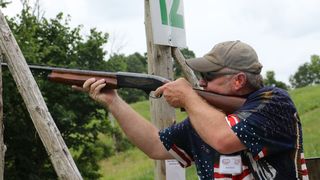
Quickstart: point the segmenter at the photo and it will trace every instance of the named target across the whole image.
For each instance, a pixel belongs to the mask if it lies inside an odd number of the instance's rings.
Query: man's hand
[[[190,83],[186,80],[184,78],[180,78],[172,82],[169,82],[160,87],[155,91],[155,95],[158,96],[159,96],[162,94],[168,103],[175,108],[184,107],[186,106],[189,99],[188,100],[188,96],[196,92],[194,92],[192,87]]]
[[[76,86],[72,86],[73,89],[76,90],[84,92],[87,92],[91,98],[100,103],[108,107],[111,105],[114,100],[114,99],[118,97],[116,91],[112,89],[102,89],[108,85],[108,82],[104,79],[97,80],[94,78],[90,78],[84,82],[83,87]]]

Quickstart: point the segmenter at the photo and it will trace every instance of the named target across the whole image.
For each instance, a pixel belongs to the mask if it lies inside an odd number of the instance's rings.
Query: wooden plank
[[[4,171],[5,159],[5,155],[6,147],[4,143],[4,126],[3,109],[3,91],[2,74],[2,68],[0,65],[0,180],[3,180],[4,178]],[[0,57],[0,64],[2,60],[2,57]]]
[[[153,40],[152,31],[150,11],[150,4],[149,0],[145,0],[145,23],[147,47],[148,63],[148,73],[153,75],[157,75],[173,80],[173,65],[171,51],[171,47],[165,46],[155,45]],[[162,98],[160,99],[150,99],[151,121],[160,129],[167,127],[172,124],[175,120],[175,110],[173,107],[169,106],[167,102]],[[153,179],[160,180],[165,180],[166,178],[165,165],[165,161],[155,161],[155,178]]]
[[[320,157],[315,157],[317,158],[307,158],[306,161],[307,166],[309,175],[309,179],[312,180],[319,180],[320,178]]]
[[[43,143],[53,165],[59,179],[68,179],[77,180],[82,178],[78,169],[75,164],[69,151],[46,105],[39,88],[34,79],[22,53],[0,9],[0,42],[2,54],[4,54],[9,69],[13,77],[30,115],[34,125]]]
[[[195,75],[193,71],[186,63],[186,61],[182,53],[181,53],[180,49],[175,47],[176,48],[172,48],[172,54],[177,63],[180,65],[185,78],[191,83],[193,87],[197,88],[201,88],[199,86],[199,82]]]

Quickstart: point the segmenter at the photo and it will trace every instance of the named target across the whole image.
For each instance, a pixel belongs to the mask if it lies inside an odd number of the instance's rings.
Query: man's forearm
[[[154,159],[167,159],[172,158],[171,156],[165,148],[159,138],[158,132],[159,130],[151,123],[144,118],[130,107],[127,103],[117,96],[109,106],[108,108],[118,122],[120,126],[130,141],[134,144],[145,153],[145,154]]]
[[[193,126],[203,140],[208,144],[219,152],[227,154],[231,153],[236,152],[245,148],[243,145],[233,132],[229,126],[226,121],[226,114],[211,106],[195,93],[189,96],[188,101],[185,108],[188,113],[191,122]]]

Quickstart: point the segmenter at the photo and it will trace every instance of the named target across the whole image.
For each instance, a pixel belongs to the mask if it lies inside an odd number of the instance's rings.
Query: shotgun
[[[44,66],[34,65],[28,65],[30,69],[35,70],[45,71],[49,72],[48,77],[49,81],[50,81],[67,85],[73,85],[82,86],[85,81],[90,78],[105,79],[108,84],[105,88],[109,89],[132,88],[139,89],[144,91],[150,95],[150,93],[169,81],[168,79],[159,76],[140,73],[122,72],[109,72],[99,71],[85,70],[64,68]],[[223,110],[226,114],[232,113],[241,107],[244,103],[246,99],[241,97],[232,96],[228,96],[206,91],[199,89],[193,89],[210,104],[217,108]],[[7,66],[7,63],[1,63],[2,66]]]

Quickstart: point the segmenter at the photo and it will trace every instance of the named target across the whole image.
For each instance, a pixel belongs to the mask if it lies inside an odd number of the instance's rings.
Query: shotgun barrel
[[[108,85],[106,88],[111,89],[128,88],[132,88],[139,89],[144,91],[149,95],[151,91],[155,91],[157,88],[170,81],[170,80],[159,76],[140,73],[122,72],[113,72],[97,71],[87,70],[73,69],[54,67],[34,65],[29,65],[29,68],[35,70],[45,71],[49,72],[48,79],[53,82],[69,85],[73,85],[82,86],[85,81],[90,78],[104,79]],[[222,110],[226,113],[232,113],[238,109],[244,104],[246,99],[244,98],[233,96],[228,96],[206,91],[199,89],[193,89],[210,104],[215,107]],[[7,63],[2,63],[2,66],[7,66]]]

